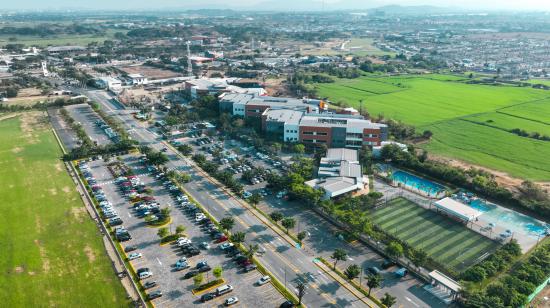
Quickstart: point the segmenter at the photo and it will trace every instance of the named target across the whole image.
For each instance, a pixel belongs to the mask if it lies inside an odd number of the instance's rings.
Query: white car
[[[225,250],[229,248],[234,246],[234,244],[232,243],[226,243],[228,242],[224,243],[219,246],[221,250]]]
[[[205,242],[201,242],[201,244],[200,244],[202,248],[206,250],[210,249],[210,247],[209,243]]]
[[[271,277],[269,276],[264,276],[262,277],[257,281],[257,285],[261,286],[262,285],[269,283],[271,281]]]
[[[145,272],[141,272],[139,275],[139,279],[142,280],[153,276],[152,272],[147,271]]]
[[[225,305],[228,306],[235,304],[240,300],[236,297],[231,297],[225,300]]]
[[[142,254],[140,253],[132,253],[128,255],[128,260],[134,260],[142,257]]]
[[[199,222],[205,219],[206,217],[205,215],[201,213],[197,213],[196,218],[195,216],[195,221],[198,222]]]

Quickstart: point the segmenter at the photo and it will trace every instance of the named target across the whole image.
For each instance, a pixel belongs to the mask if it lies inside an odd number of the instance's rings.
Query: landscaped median
[[[342,280],[345,281],[339,283],[352,293],[360,292],[362,294],[367,298],[371,300],[369,301],[365,300],[364,298],[360,298],[364,303],[373,308],[377,306],[383,308],[387,307],[381,303],[378,299],[373,296],[368,294],[368,291],[364,290],[362,287],[352,280],[348,280],[343,273],[342,273],[337,269],[333,269],[331,264],[325,260],[321,257],[317,258],[318,262],[313,262],[321,269],[332,277],[337,281]],[[349,287],[351,284],[352,288]],[[348,284],[344,282],[349,282]]]
[[[195,295],[199,295],[203,293],[211,290],[218,287],[219,286],[225,284],[225,281],[222,277],[221,279],[217,279],[209,282],[205,284],[203,284],[196,288],[192,290],[192,293]]]

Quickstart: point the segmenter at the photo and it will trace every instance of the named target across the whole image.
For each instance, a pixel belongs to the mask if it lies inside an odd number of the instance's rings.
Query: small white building
[[[380,158],[381,154],[382,148],[387,145],[394,145],[400,148],[402,151],[407,152],[407,145],[393,141],[382,141],[380,145],[381,146],[374,146],[373,145],[372,152],[374,158]]]
[[[122,89],[122,83],[119,79],[111,77],[100,77],[96,82],[101,86],[113,91],[118,91]]]
[[[368,189],[369,180],[368,177],[363,175],[361,166],[358,161],[358,154],[356,150],[341,148],[333,148],[328,150],[326,157],[321,158],[320,166],[318,172],[318,178],[304,183],[315,189],[322,189],[325,193],[323,199],[330,199],[348,193]]]
[[[130,78],[132,85],[144,85],[148,83],[148,79],[142,75],[140,74],[129,74],[128,77]]]

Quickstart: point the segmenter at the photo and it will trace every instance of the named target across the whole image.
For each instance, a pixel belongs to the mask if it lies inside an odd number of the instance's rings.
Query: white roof
[[[449,197],[445,198],[435,202],[435,206],[440,209],[448,213],[458,217],[464,220],[469,221],[474,219],[480,216],[483,213],[469,206],[455,200]]]
[[[441,284],[442,284],[448,288],[455,292],[458,292],[461,288],[460,284],[442,273],[436,270],[435,270],[431,272],[430,271],[429,276]]]

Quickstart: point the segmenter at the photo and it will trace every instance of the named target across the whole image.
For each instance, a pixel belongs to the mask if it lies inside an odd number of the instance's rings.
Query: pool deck
[[[376,177],[375,176],[374,185],[374,190],[383,193],[385,199],[390,200],[399,197],[403,197],[424,207],[428,207],[434,200],[434,198],[430,198],[416,191],[412,191],[402,186],[400,187],[395,187]],[[500,233],[504,232],[509,228],[501,222],[495,222],[492,218],[482,214],[477,221],[468,223],[468,227],[477,232],[492,239],[498,238]],[[521,232],[514,232],[511,238],[516,239],[521,248],[524,253],[537,244],[537,240],[543,240],[543,236],[538,239],[534,234],[525,234]],[[491,223],[497,224],[491,230],[485,229]],[[493,204],[503,209],[506,209],[498,205]]]

